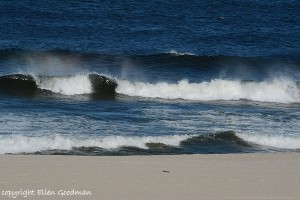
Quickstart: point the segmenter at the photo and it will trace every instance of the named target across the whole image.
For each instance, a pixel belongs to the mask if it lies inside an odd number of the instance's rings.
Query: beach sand
[[[236,154],[214,155],[134,156],[117,157],[103,156],[94,157],[68,156],[9,155],[0,155],[0,199],[10,199],[18,197],[14,199],[82,199],[125,200],[123,199],[154,200],[215,199],[300,199],[300,153],[268,153],[266,154]]]

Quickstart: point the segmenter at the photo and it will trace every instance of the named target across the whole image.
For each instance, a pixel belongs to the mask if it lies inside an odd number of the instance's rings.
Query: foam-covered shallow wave
[[[43,136],[4,135],[0,135],[0,154],[5,154],[9,153],[16,154],[23,153],[48,154],[105,155],[123,155],[146,154],[166,154],[199,153],[230,153],[264,151],[268,151],[268,149],[274,151],[294,151],[300,149],[300,138],[285,136],[268,136],[260,135],[238,134],[231,131],[225,131],[212,134],[202,135],[176,135],[154,136],[95,136],[88,138],[84,138],[80,136],[63,135]]]
[[[192,135],[182,135],[160,136],[145,136],[141,137],[137,136],[113,136],[99,137],[83,138],[81,137],[61,135],[47,136],[35,137],[31,137],[19,135],[2,135],[0,138],[0,154],[9,153],[33,153],[38,151],[53,150],[71,150],[74,148],[87,148],[92,147],[104,149],[109,150],[113,150],[124,147],[133,147],[143,149],[147,149],[150,147],[147,145],[154,143],[158,144],[162,144],[170,146],[179,146],[181,141],[182,141],[194,136]]]
[[[117,83],[112,79],[96,74],[79,75],[71,76],[60,77],[50,76],[35,76],[24,74],[14,74],[10,75],[0,76],[0,92],[6,93],[19,96],[27,96],[32,97],[52,93],[56,93],[64,95],[73,95],[90,94],[94,97],[113,97],[115,94],[115,88],[117,87]]]
[[[198,83],[191,83],[187,80],[182,80],[177,83],[173,83],[159,82],[154,84],[141,82],[133,82],[126,80],[118,80],[119,85],[116,89],[116,92],[122,94],[132,96],[137,96],[151,98],[176,99],[207,101],[216,100],[247,100],[263,102],[293,103],[300,103],[300,90],[299,83],[296,81],[284,78],[274,78],[276,79],[262,81],[260,82],[250,81],[232,80],[216,79],[209,81],[205,81]]]
[[[269,135],[251,134],[238,134],[236,135],[246,141],[260,145],[265,146],[281,149],[294,149],[292,150],[300,149],[300,137],[298,136],[294,136],[274,135]]]

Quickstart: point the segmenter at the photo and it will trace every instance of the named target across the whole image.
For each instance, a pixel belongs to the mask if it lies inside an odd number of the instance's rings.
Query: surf
[[[132,96],[136,96],[148,98],[174,99],[178,99],[198,101],[207,101],[222,100],[226,101],[239,100],[246,100],[262,102],[289,103],[300,103],[300,88],[298,82],[284,78],[273,78],[275,79],[257,82],[253,81],[230,80],[222,79],[214,79],[210,81],[205,81],[197,83],[191,83],[185,79],[174,83],[160,82],[156,83],[134,82],[126,80],[118,80],[119,85],[116,89],[116,93]]]
[[[18,135],[0,135],[0,154],[5,154],[9,153],[16,154],[68,154],[103,155],[125,155],[148,154],[176,154],[201,152],[202,153],[247,152],[270,150],[275,151],[297,151],[300,149],[299,136],[290,136],[268,135],[259,134],[239,133],[232,131],[221,131],[219,132],[199,135],[195,134],[191,134],[150,136],[126,136],[120,135],[98,136],[70,135],[59,134],[34,136]]]
[[[0,76],[0,92],[11,95],[30,97],[42,96],[44,95],[59,94],[68,96],[77,95],[82,95],[87,94],[99,98],[114,97],[117,84],[115,80],[101,75],[95,74],[80,75],[68,76],[40,76],[24,74],[13,74],[9,75]]]
[[[92,73],[90,74],[81,74],[66,76],[44,76],[24,74],[15,74],[0,76],[0,93],[3,93],[12,95],[29,97],[48,96],[52,94],[57,94],[65,96],[88,95],[96,99],[107,98],[114,98],[118,95],[122,95],[130,97],[136,97],[157,99],[201,101],[238,101],[243,100],[261,102],[282,103],[287,104],[296,103],[300,103],[300,85],[297,81],[287,78],[282,77],[259,81],[234,80],[226,79],[213,79],[209,81],[194,82],[190,82],[186,79],[181,80],[176,83],[161,82],[153,83],[126,80],[122,79],[116,79],[97,74]]]

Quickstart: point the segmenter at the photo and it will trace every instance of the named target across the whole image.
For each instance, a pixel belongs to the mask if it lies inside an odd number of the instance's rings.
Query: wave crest
[[[68,95],[88,94],[92,93],[92,86],[88,76],[84,75],[76,75],[78,76],[62,77],[36,77],[36,81],[39,88],[44,90],[48,90],[53,92],[62,94],[67,95]]]
[[[237,134],[237,136],[248,142],[249,142],[263,146],[274,147],[274,148],[285,149],[300,149],[300,137],[294,136],[273,135],[269,135],[251,134]]]
[[[257,82],[251,81],[229,80],[217,79],[207,82],[206,81],[199,83],[191,83],[187,80],[182,80],[175,84],[160,82],[155,84],[139,82],[132,82],[125,80],[118,80],[119,85],[116,89],[116,92],[122,94],[132,96],[137,96],[151,98],[176,99],[195,100],[205,101],[214,100],[239,100],[243,99],[255,101],[266,102],[291,103],[300,103],[300,91],[296,81],[281,78],[277,78],[272,80]]]
[[[109,97],[114,97],[116,93],[131,96],[136,96],[150,98],[173,99],[178,99],[202,101],[223,100],[248,100],[262,102],[289,103],[300,103],[300,86],[299,82],[286,78],[276,78],[259,82],[251,81],[216,79],[209,81],[205,81],[198,83],[191,83],[185,79],[175,83],[160,82],[156,83],[134,82],[126,80],[114,80],[107,77],[96,74],[91,74],[60,77],[52,76],[35,76],[19,74],[0,76],[0,92],[4,92],[15,95],[31,96],[42,95],[45,91],[65,95],[74,95],[89,94],[96,98]]]
[[[300,138],[296,136],[264,135],[257,134],[237,133],[230,131],[225,131],[202,135],[187,135],[189,134],[179,135],[151,136],[91,136],[85,139],[83,136],[69,135],[62,135],[58,134],[54,135],[35,136],[13,135],[0,135],[0,154],[13,153],[13,154],[22,153],[34,153],[38,152],[55,153],[72,153],[72,151],[88,151],[84,153],[91,153],[90,151],[96,151],[100,156],[104,152],[110,152],[114,153],[125,151],[125,155],[139,153],[145,153],[149,152],[156,153],[170,152],[185,153],[208,153],[224,152],[224,148],[231,152],[235,152],[234,150],[238,150],[237,152],[248,152],[255,151],[260,146],[264,150],[269,148],[280,151],[287,150],[296,150],[300,149]],[[172,151],[168,151],[171,147]]]
[[[35,76],[20,74],[14,74],[10,75],[0,76],[0,92],[4,92],[9,94],[23,96],[37,96],[42,95],[46,92],[49,93],[56,93],[64,95],[73,95],[90,94],[94,97],[102,98],[103,97],[113,97],[115,94],[115,88],[117,87],[117,83],[112,79],[96,74],[79,75],[71,76],[60,77],[50,76]]]
[[[62,150],[71,150],[72,148],[87,147],[96,147],[104,149],[115,149],[123,147],[134,147],[144,149],[149,149],[148,143],[160,143],[171,146],[179,146],[181,141],[182,141],[194,136],[192,135],[182,135],[160,136],[127,136],[129,137],[121,136],[110,136],[94,138],[89,138],[73,137],[61,135],[49,136],[35,137],[31,137],[19,135],[7,135],[0,137],[0,154],[11,153],[33,153],[38,151],[53,150],[57,149]]]
[[[169,54],[177,56],[195,56],[195,54],[187,52],[179,52],[175,50],[171,50],[167,53]]]

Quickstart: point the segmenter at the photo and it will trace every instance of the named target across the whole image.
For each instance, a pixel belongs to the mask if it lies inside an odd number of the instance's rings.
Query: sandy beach
[[[98,157],[62,156],[8,155],[0,155],[0,179],[1,199],[121,199],[165,199],[250,199],[300,199],[300,153],[281,153],[269,154],[237,154],[215,155],[192,155],[158,156]]]

